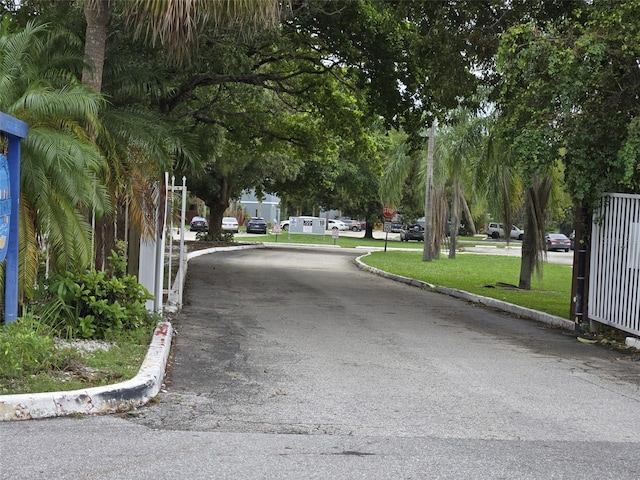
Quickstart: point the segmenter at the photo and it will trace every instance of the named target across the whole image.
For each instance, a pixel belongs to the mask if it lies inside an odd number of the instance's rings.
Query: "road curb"
[[[427,289],[444,294],[482,305],[521,317],[556,326],[571,331],[575,330],[575,324],[569,320],[542,312],[495,299],[474,294],[464,291],[447,287],[437,286],[418,280],[389,273],[371,266],[367,265],[360,260],[371,253],[368,253],[356,259],[356,264],[363,270],[369,271],[374,274],[423,289]]]
[[[63,416],[113,413],[129,410],[145,404],[160,392],[170,351],[173,334],[173,328],[170,322],[159,322],[154,332],[148,351],[137,375],[131,380],[111,385],[70,391],[48,392],[29,394],[0,395],[0,421],[38,419]],[[227,247],[216,247],[194,251],[187,254],[187,263],[191,259],[205,254],[249,248],[262,248],[261,244]],[[186,269],[182,279],[186,281]]]
[[[71,391],[28,394],[0,395],[0,421],[36,419],[83,414],[94,414],[113,413],[141,406],[157,395],[161,388],[174,330],[169,322],[159,322],[154,331],[150,346],[138,374],[131,380],[111,385]]]

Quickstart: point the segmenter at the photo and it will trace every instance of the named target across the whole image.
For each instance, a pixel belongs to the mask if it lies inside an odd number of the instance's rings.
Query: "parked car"
[[[505,236],[503,227],[502,223],[493,222],[489,222],[484,232],[490,237],[494,239],[497,239]],[[510,239],[522,240],[525,232],[515,225],[512,225],[510,233]]]
[[[246,233],[252,233],[267,234],[267,224],[263,217],[251,217],[248,221],[246,225]]]
[[[356,220],[352,220],[352,219],[348,217],[338,219],[348,225],[349,230],[356,232],[357,231],[361,231],[362,229],[362,225],[360,221]]]
[[[222,225],[221,227],[222,231],[226,231],[236,233],[238,233],[239,229],[238,220],[234,217],[223,217],[222,221]]]
[[[400,240],[403,241],[407,241],[407,242],[411,240],[422,241],[424,240],[424,228],[421,224],[412,224],[404,226],[400,233]]]
[[[335,219],[329,219],[327,222],[327,230],[332,230],[336,229],[340,231],[345,231],[349,230],[349,226],[345,223],[339,220]]]
[[[457,236],[467,236],[469,233],[465,225],[464,224],[460,224],[458,229],[458,233]],[[445,225],[445,236],[448,237],[451,235],[451,225],[448,221]]]
[[[403,230],[404,224],[403,226],[402,222],[396,221],[392,221],[391,224],[391,232],[394,233],[399,233]]]
[[[548,233],[545,237],[547,248],[548,251],[559,250],[564,250],[565,252],[569,252],[571,245],[571,240],[565,235],[561,233]]]
[[[570,249],[573,250],[574,250],[575,246],[575,230],[573,230],[570,235],[569,237],[571,244]]]
[[[208,232],[209,228],[208,221],[204,217],[198,216],[194,216],[190,223],[190,230],[194,232]]]
[[[289,219],[285,219],[287,220],[283,220],[280,222],[280,226],[283,231],[288,231],[290,222]]]

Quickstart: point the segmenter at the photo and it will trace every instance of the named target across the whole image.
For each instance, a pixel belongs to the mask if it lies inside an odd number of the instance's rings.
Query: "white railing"
[[[589,286],[589,318],[633,334],[640,335],[640,195],[608,194],[602,197],[600,209],[594,213],[592,229]]]

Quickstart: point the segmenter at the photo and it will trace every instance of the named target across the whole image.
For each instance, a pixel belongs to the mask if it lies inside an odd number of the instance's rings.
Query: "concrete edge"
[[[187,261],[193,258],[198,257],[202,255],[213,253],[221,251],[230,251],[247,249],[258,248],[265,248],[265,244],[260,243],[249,245],[242,245],[227,247],[214,247],[205,249],[197,250],[187,253]]]
[[[130,409],[144,404],[157,395],[161,387],[170,350],[173,333],[173,328],[169,322],[159,322],[155,328],[148,352],[137,375],[132,379],[112,385],[70,391],[7,395],[0,395],[0,421],[36,419],[83,414],[94,414],[113,413]]]
[[[363,263],[361,259],[371,254],[368,253],[355,259],[357,265],[363,270],[368,271],[377,275],[424,289],[428,289],[433,291],[451,296],[499,310],[521,317],[556,326],[571,331],[575,330],[575,324],[570,320],[506,302],[456,289],[432,285],[426,282],[389,273]]]
[[[626,346],[632,347],[636,349],[640,349],[640,339],[633,337],[626,337],[625,342]]]

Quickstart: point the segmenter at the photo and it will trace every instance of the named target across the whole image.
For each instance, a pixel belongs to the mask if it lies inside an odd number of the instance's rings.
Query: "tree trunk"
[[[365,233],[364,238],[371,239],[373,239],[373,224],[368,219],[364,220],[366,221]]]
[[[228,208],[230,199],[230,184],[225,180],[223,180],[219,190],[216,189],[215,194],[211,195],[204,195],[200,190],[199,195],[205,203],[209,209],[209,233],[214,236],[220,235],[222,230],[221,231],[222,219],[227,208]]]
[[[522,243],[522,249],[521,264],[519,282],[519,289],[530,290],[531,288],[531,281],[535,265],[535,256],[532,251],[531,238],[533,236],[525,234]],[[526,233],[528,230],[524,229]]]
[[[455,259],[456,255],[457,241],[457,234],[459,227],[459,217],[458,213],[459,209],[459,187],[458,182],[454,180],[453,196],[452,200],[450,229],[450,238],[449,259]]]
[[[531,290],[531,280],[534,270],[541,276],[543,255],[546,255],[546,244],[544,239],[546,210],[550,194],[553,177],[549,173],[534,175],[531,186],[526,190],[525,209],[525,232],[522,244],[522,251],[519,289]],[[510,226],[504,226],[505,235],[510,235]]]
[[[424,239],[423,254],[422,261],[432,261],[434,256],[433,247],[433,197],[433,165],[435,125],[435,119],[430,126],[427,153],[427,166],[425,192],[425,224]]]
[[[104,270],[108,268],[108,257],[111,256],[111,252],[116,249],[115,226],[113,216],[106,216],[96,222],[96,246],[95,265],[97,270]]]
[[[461,198],[463,210],[464,212],[464,217],[468,223],[467,225],[472,234],[475,235],[477,232],[475,224],[467,202],[464,196],[461,197]]]
[[[110,16],[110,9],[109,0],[85,0],[84,7],[84,13],[86,21],[85,56],[88,65],[84,69],[82,75],[82,83],[97,92],[101,93],[102,79],[104,66],[107,24]],[[96,246],[95,265],[96,269],[103,269],[107,263],[106,257],[110,255],[110,250],[115,246],[113,222],[113,218],[108,215],[95,222],[95,238]]]
[[[86,28],[85,51],[85,58],[89,65],[83,70],[82,79],[82,84],[90,87],[100,94],[101,90],[104,63],[106,39],[106,29],[110,14],[109,0],[85,0],[84,7],[84,13],[87,24]]]
[[[224,217],[224,213],[228,206],[228,199],[226,202],[224,199],[220,199],[206,206],[209,206],[210,215],[208,220],[209,222],[209,231],[213,236],[220,235],[222,232],[221,228],[222,224],[222,218]]]
[[[503,231],[507,244],[509,244],[511,239],[510,233],[511,231],[511,226],[513,222],[513,215],[509,193],[509,180],[505,177],[505,173],[504,171],[501,178],[502,182],[501,189],[502,203],[502,213]],[[527,231],[525,227],[525,232]],[[524,249],[524,243],[523,246]],[[530,279],[529,282],[530,285]]]
[[[448,208],[446,186],[434,186],[433,203],[433,222],[432,245],[433,259],[437,261],[440,257],[441,248],[445,240],[445,229],[448,218]]]

